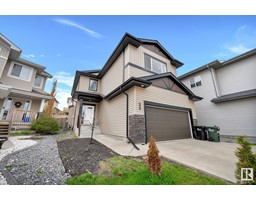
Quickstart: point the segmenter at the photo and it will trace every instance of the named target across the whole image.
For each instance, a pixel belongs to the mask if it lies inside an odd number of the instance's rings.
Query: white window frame
[[[18,79],[24,81],[31,82],[31,79],[34,72],[34,69],[25,65],[21,64],[17,62],[15,62],[13,61],[10,66],[7,76],[8,76],[12,78]],[[30,73],[28,79],[23,79],[23,78],[11,75],[13,68],[15,64],[22,66],[21,72],[23,68],[23,67],[29,69],[30,71]]]
[[[190,79],[190,87],[193,88],[201,86],[202,86],[202,82],[201,77],[199,74],[198,76],[196,76]],[[192,83],[191,79],[192,81],[193,79],[194,83],[194,84],[196,86],[192,87],[191,81]],[[196,84],[200,82],[200,85]]]
[[[89,84],[88,89],[91,91],[97,91],[98,89],[98,80],[94,79],[89,79]],[[95,90],[91,89],[91,86],[90,88],[91,84],[90,85],[91,81],[96,81],[96,89]]]
[[[145,69],[149,70],[147,67],[146,69],[146,56],[150,58],[150,66],[150,71],[154,72],[158,74],[165,73],[167,72],[167,63],[164,62],[156,58],[152,57],[152,56],[145,53],[144,56]],[[152,64],[153,60],[161,64],[161,73],[157,72],[152,70]]]
[[[34,80],[33,87],[37,88],[42,89],[44,78],[43,76],[37,75],[36,76]],[[38,76],[42,77],[41,81],[40,86],[36,86],[35,83],[36,77],[38,77]]]

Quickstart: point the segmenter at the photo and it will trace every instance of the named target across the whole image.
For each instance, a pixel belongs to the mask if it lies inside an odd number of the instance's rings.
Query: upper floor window
[[[167,72],[167,68],[166,63],[163,62],[150,56],[145,54],[145,68],[151,71],[158,73],[163,73]]]
[[[201,77],[199,76],[197,76],[192,78],[191,77],[190,82],[191,88],[200,86],[201,84],[202,86]]]
[[[38,75],[35,77],[34,86],[35,87],[42,88],[43,78],[44,77]]]
[[[13,77],[27,81],[30,81],[31,80],[32,72],[33,74],[33,69],[29,67],[23,66],[19,64],[14,63],[10,68],[8,74],[9,76]]]
[[[89,90],[96,91],[97,91],[97,87],[98,81],[93,79],[90,79],[89,84]]]

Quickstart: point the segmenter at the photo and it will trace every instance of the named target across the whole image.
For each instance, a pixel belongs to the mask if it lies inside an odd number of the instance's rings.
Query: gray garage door
[[[147,137],[149,141],[149,139],[151,135],[158,141],[170,140],[179,139],[191,138],[190,124],[189,115],[188,111],[173,110],[157,107],[146,106],[146,119]]]

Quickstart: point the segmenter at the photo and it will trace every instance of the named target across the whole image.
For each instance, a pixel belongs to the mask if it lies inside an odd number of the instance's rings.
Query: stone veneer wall
[[[139,115],[133,114],[135,115],[129,115],[129,137],[136,143],[144,143],[145,141],[145,119],[144,115]]]

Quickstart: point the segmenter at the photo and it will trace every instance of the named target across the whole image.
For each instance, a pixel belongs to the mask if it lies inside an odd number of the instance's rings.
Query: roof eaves
[[[225,95],[222,96],[217,98],[213,98],[211,101],[214,103],[218,103],[223,102],[242,99],[246,98],[255,97],[256,97],[256,89],[251,89],[253,90],[250,90],[239,92],[229,94]]]
[[[141,43],[141,41],[137,38],[128,33],[125,33],[125,34],[120,41],[114,50],[109,58],[106,62],[101,71],[99,72],[98,77],[100,78],[104,77],[103,76],[111,66],[121,53],[125,47],[129,44],[131,44],[136,47],[138,47]]]
[[[209,63],[195,69],[182,75],[177,78],[180,79],[180,80],[194,74],[205,70],[209,67],[212,67],[214,65],[219,65],[221,64],[220,61],[217,60],[213,61]]]
[[[122,92],[127,90],[133,87],[134,86],[139,86],[144,88],[148,87],[151,83],[147,81],[143,80],[139,78],[136,78],[132,77],[130,78],[126,81],[123,83],[118,87],[113,90],[108,94],[104,97],[105,99],[110,100],[115,97],[122,93]]]

